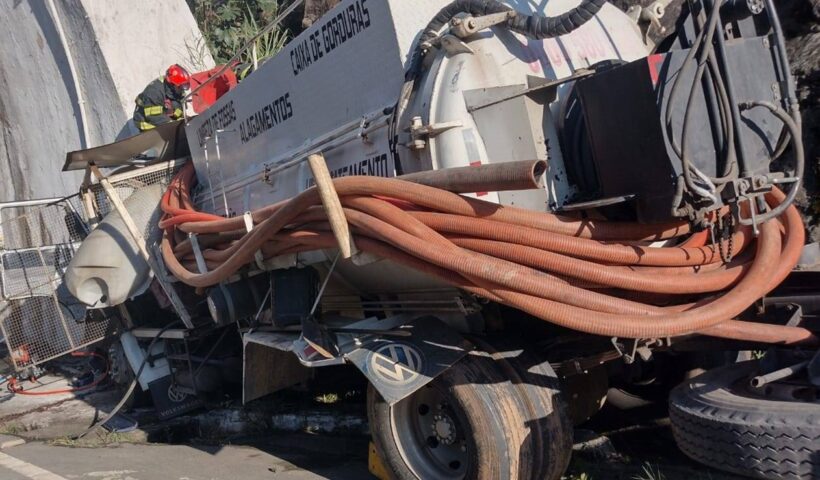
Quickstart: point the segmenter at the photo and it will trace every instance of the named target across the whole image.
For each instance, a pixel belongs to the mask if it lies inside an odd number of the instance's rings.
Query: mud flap
[[[313,370],[301,364],[297,357],[285,350],[261,342],[245,339],[243,353],[243,404],[272,393],[308,380],[312,377]]]
[[[362,340],[358,348],[346,354],[347,360],[354,364],[368,379],[385,400],[391,405],[408,396],[432,380],[458,361],[473,348],[472,344],[437,318],[426,315],[398,328],[411,334],[397,338],[373,336]]]
[[[185,392],[174,383],[171,374],[154,381],[149,384],[149,389],[158,417],[162,420],[173,418],[201,407],[205,404],[196,396]]]
[[[349,324],[345,327],[332,329],[338,341],[338,355],[331,358],[321,355],[297,333],[288,333],[259,331],[243,334],[247,355],[249,346],[293,354],[302,366],[311,368],[352,363],[363,373],[388,403],[392,404],[406,397],[432,380],[458,361],[474,346],[445,323],[432,316],[414,318],[406,313],[383,319],[371,318]],[[268,379],[261,380],[260,376],[271,375],[266,368],[259,373],[246,354],[243,384],[246,395],[245,402],[287,385]],[[290,372],[279,380],[292,380]]]

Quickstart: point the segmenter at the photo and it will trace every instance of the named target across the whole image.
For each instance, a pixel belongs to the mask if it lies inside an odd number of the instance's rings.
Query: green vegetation
[[[206,44],[217,63],[225,63],[244,45],[275,19],[281,9],[278,0],[187,0],[202,33]],[[279,26],[267,32],[256,40],[257,56],[260,62],[278,52],[286,43],[289,35],[286,29]],[[201,41],[188,47],[189,52],[194,59],[203,58],[204,46]],[[239,63],[251,63],[253,58],[250,48],[239,59]],[[199,64],[193,67],[200,68]]]
[[[121,444],[126,443],[143,443],[147,440],[144,432],[138,430],[133,432],[121,433],[101,430],[79,440],[69,436],[65,436],[52,439],[47,442],[49,445],[76,448],[96,448]]]
[[[314,399],[317,403],[326,404],[331,404],[335,403],[339,401],[339,395],[336,393],[324,393],[315,397]]]
[[[567,476],[562,477],[562,480],[593,480],[591,476],[584,472],[577,474],[571,474]]]
[[[0,426],[0,434],[12,435],[16,435],[20,433],[25,431],[25,429],[22,425],[15,423],[7,423],[7,424]]]
[[[666,480],[666,478],[661,472],[659,467],[654,467],[649,462],[645,462],[642,467],[642,473],[634,476],[633,479],[636,480]]]

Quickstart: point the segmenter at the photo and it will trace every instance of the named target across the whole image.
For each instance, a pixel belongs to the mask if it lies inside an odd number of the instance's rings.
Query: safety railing
[[[116,326],[103,311],[89,311],[72,296],[63,285],[63,277],[71,259],[90,229],[82,210],[78,195],[68,197],[20,201],[0,203],[0,327],[14,368],[19,370],[45,362],[105,338]]]

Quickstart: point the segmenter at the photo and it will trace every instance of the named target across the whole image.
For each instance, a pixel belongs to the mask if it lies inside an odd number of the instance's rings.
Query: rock
[[[338,4],[340,0],[305,0],[304,14],[302,22],[302,27],[305,28],[309,27],[329,10]]]

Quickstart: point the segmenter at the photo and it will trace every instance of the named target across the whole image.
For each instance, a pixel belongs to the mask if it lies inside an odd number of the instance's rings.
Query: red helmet
[[[165,76],[165,80],[171,85],[178,87],[188,87],[190,82],[190,74],[184,68],[177,64],[174,64],[169,67],[166,72]]]

